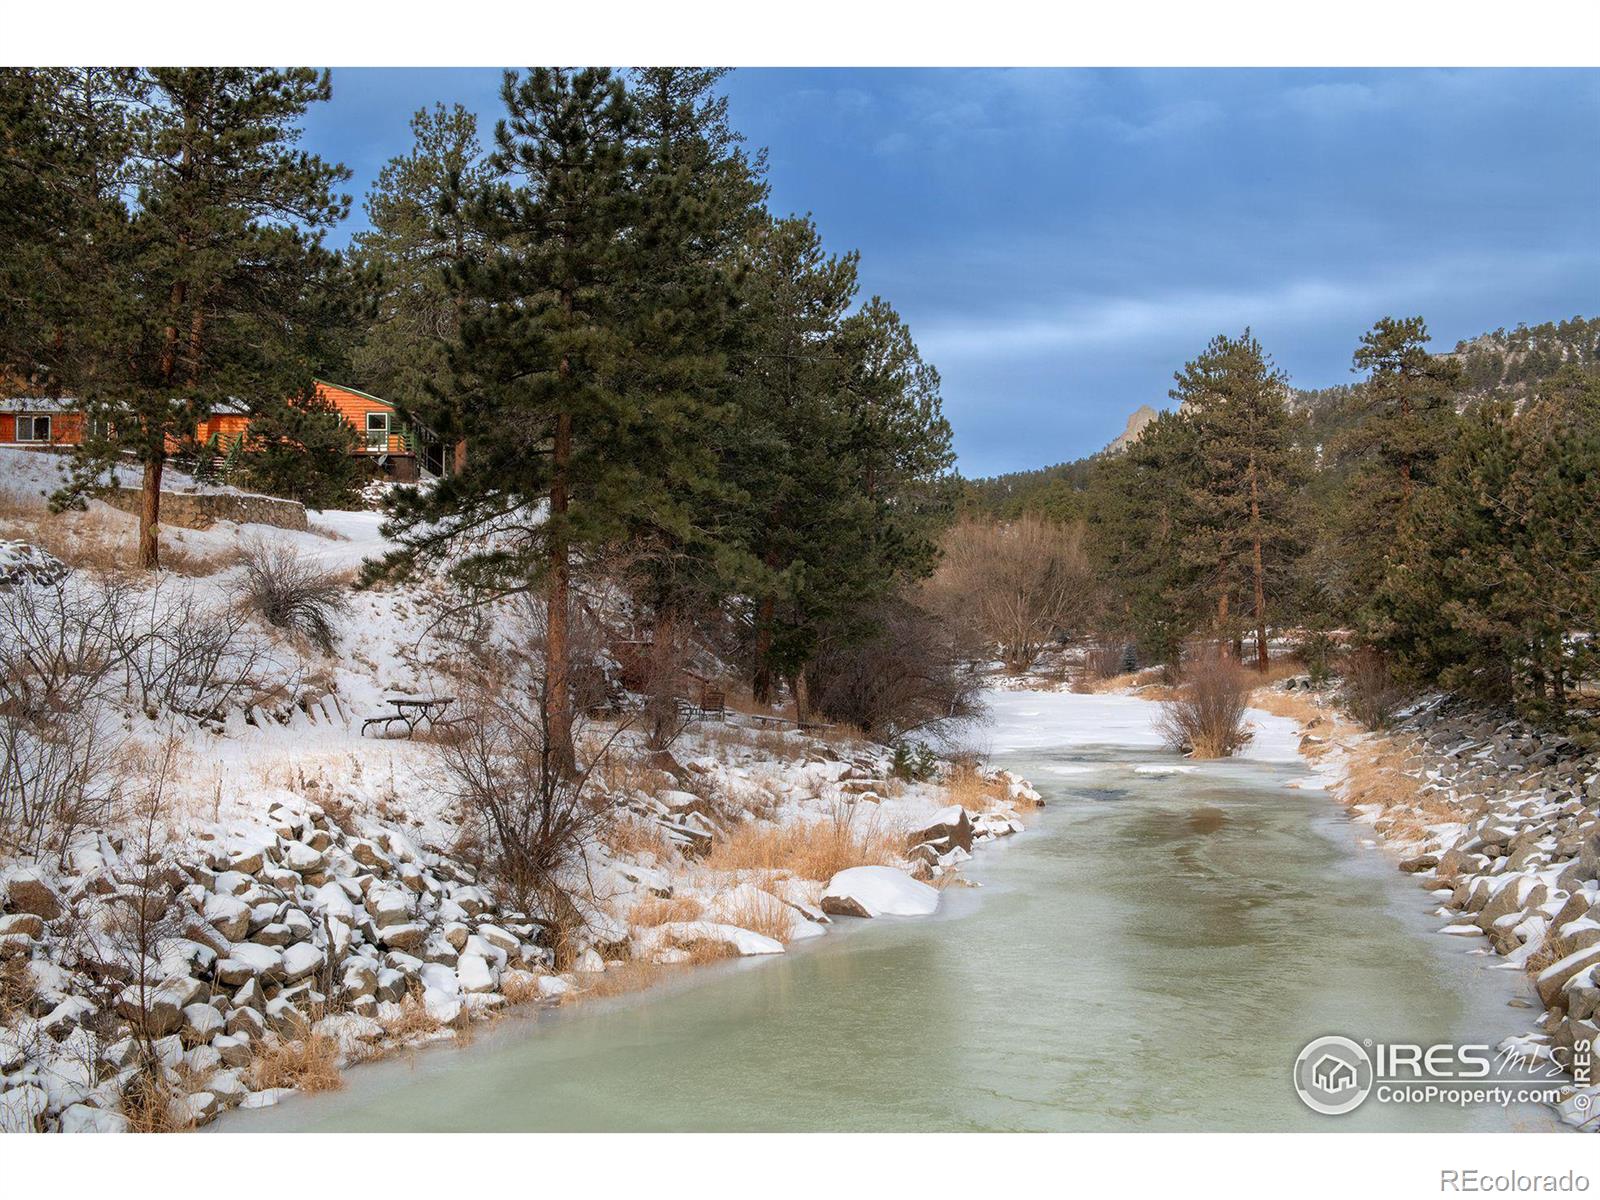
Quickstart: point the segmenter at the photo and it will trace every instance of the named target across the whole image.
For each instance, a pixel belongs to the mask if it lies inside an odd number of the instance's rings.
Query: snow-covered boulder
[[[66,565],[43,549],[30,543],[16,540],[0,541],[0,587],[10,587],[26,583],[50,586],[60,583],[71,570]]]
[[[831,879],[820,901],[823,911],[830,914],[864,917],[930,915],[936,911],[939,899],[938,890],[916,880],[900,869],[884,866],[861,866],[838,872]]]
[[[680,944],[695,942],[718,942],[730,946],[739,956],[752,956],[784,953],[784,945],[775,939],[734,925],[708,921],[668,922],[656,928],[663,939]]]

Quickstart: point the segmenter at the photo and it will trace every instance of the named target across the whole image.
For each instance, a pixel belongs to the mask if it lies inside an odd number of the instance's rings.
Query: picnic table
[[[454,702],[454,697],[395,696],[385,698],[385,702],[393,707],[394,712],[382,714],[366,719],[361,726],[361,736],[365,735],[368,727],[375,724],[382,725],[383,737],[389,737],[392,726],[397,723],[405,727],[405,737],[410,738],[416,733],[418,726],[424,723],[432,730],[455,722],[444,720],[444,714]]]

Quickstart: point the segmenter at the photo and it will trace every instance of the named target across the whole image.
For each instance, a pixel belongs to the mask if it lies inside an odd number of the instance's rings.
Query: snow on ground
[[[994,721],[990,742],[994,752],[1010,754],[1035,749],[1063,749],[1110,745],[1131,748],[1161,748],[1166,743],[1155,726],[1159,705],[1128,695],[996,690],[984,695]]]
[[[224,923],[211,957],[242,973],[254,958],[271,960],[266,972],[300,975],[298,962],[339,952],[304,914],[353,907],[357,924],[368,910],[385,938],[428,938],[427,963],[394,949],[424,989],[430,1013],[476,1008],[515,970],[495,958],[497,928],[479,911],[476,932],[455,926],[441,903],[438,929],[417,929],[386,910],[384,896],[418,889],[417,862],[440,874],[419,879],[428,895],[447,884],[463,897],[474,893],[473,876],[452,854],[461,829],[438,746],[431,743],[362,735],[363,720],[385,713],[387,696],[453,694],[449,658],[461,648],[437,635],[448,596],[420,584],[349,592],[328,654],[254,620],[244,635],[269,646],[271,697],[231,712],[221,725],[165,714],[124,713],[138,750],[151,755],[171,740],[181,763],[161,795],[173,853],[195,881],[184,893],[206,920]],[[838,871],[832,883],[862,897],[860,915],[923,914],[937,907],[939,892],[919,881],[959,869],[973,845],[1022,830],[1016,810],[1038,802],[1029,785],[1002,772],[988,779],[982,804],[954,835],[949,791],[940,783],[893,780],[887,748],[851,741],[705,723],[691,728],[671,746],[673,780],[601,779],[593,784],[618,812],[679,835],[678,841],[591,846],[581,869],[593,899],[579,899],[589,924],[573,971],[548,976],[523,944],[527,993],[552,1001],[581,992],[627,957],[664,964],[691,960],[691,948],[716,943],[739,955],[781,954],[783,943],[822,935],[831,921],[819,903],[828,885],[781,866],[733,869],[708,866],[690,835],[720,839],[746,823],[766,822],[824,842],[847,828],[873,854],[903,864]],[[375,511],[311,511],[307,532],[223,521],[205,530],[164,529],[163,546],[200,560],[185,570],[116,578],[168,601],[196,600],[210,613],[240,600],[245,571],[239,549],[289,547],[335,573],[351,573],[387,549]],[[6,525],[21,536],[44,526],[46,497],[61,481],[61,457],[0,449],[0,492],[7,504]],[[65,942],[46,918],[6,926],[7,954],[25,954],[36,976],[53,981],[65,1022],[74,1003],[72,973],[58,965]],[[77,903],[95,863],[97,831],[85,831],[69,861],[46,885]],[[92,500],[88,513],[70,515],[113,537],[118,562],[132,549],[135,517]],[[269,890],[299,924],[257,927],[256,908],[237,899]],[[50,1096],[49,1127],[89,1128],[116,1098],[107,1094],[74,1118]],[[344,871],[358,863],[378,880],[352,892],[354,876],[321,880],[323,853],[298,839],[318,840]],[[1003,722],[1012,735],[1059,744],[1061,733],[1019,711]],[[666,899],[695,914],[680,920],[640,921],[638,911]],[[509,644],[525,633],[498,612],[479,638]],[[188,960],[176,966],[188,984],[225,985]],[[35,1094],[0,1073],[0,1095],[31,1105]],[[264,1104],[276,1098],[271,1088],[251,1094],[241,1088],[220,1103]],[[614,747],[623,758],[642,757],[641,735],[629,729]],[[361,827],[348,846],[325,814],[332,811]],[[69,577],[67,586],[98,587],[92,561]],[[0,863],[0,890],[32,886],[12,879]],[[176,491],[194,482],[173,470],[165,482]],[[382,862],[368,862],[371,839],[385,846]]]

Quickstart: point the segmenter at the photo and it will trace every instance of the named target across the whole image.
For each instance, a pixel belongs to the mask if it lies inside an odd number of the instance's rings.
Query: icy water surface
[[[1289,1080],[1296,1053],[1312,1037],[1333,1032],[1377,1040],[1493,1042],[1528,1028],[1531,1013],[1505,1005],[1527,987],[1517,972],[1493,971],[1459,939],[1438,936],[1429,898],[1358,838],[1367,833],[1322,792],[1287,786],[1306,778],[1281,730],[1263,732],[1253,760],[1190,766],[1159,747],[1144,703],[1117,697],[997,692],[989,738],[995,761],[1030,777],[1049,803],[1025,834],[982,850],[968,871],[984,888],[947,890],[937,918],[848,922],[776,959],[747,960],[691,972],[665,990],[500,1023],[463,1050],[442,1048],[351,1071],[345,1090],[233,1115],[213,1127],[228,1130],[1261,1130],[1550,1128],[1545,1112],[1367,1104],[1346,1117],[1322,1117],[1300,1106]]]

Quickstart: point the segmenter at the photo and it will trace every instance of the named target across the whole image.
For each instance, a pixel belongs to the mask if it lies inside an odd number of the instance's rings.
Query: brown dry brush
[[[1344,706],[1354,719],[1370,731],[1382,730],[1392,724],[1396,714],[1408,698],[1406,690],[1398,683],[1389,663],[1379,651],[1369,647],[1362,647],[1349,654],[1343,664],[1341,698]]]
[[[1051,640],[1082,628],[1094,611],[1096,586],[1086,550],[1083,523],[1061,525],[1031,514],[1011,522],[997,523],[971,518],[960,519],[944,537],[942,562],[925,589],[930,605],[953,620],[966,622],[989,646],[997,646],[1009,672],[1026,670]]]
[[[323,568],[289,544],[258,541],[248,543],[243,549],[244,574],[239,597],[245,608],[275,628],[284,629],[302,637],[325,653],[332,653],[337,634],[337,622],[349,609],[348,581]]]
[[[1250,684],[1238,662],[1220,650],[1210,650],[1196,655],[1186,668],[1185,680],[1176,697],[1163,702],[1157,725],[1170,747],[1198,758],[1218,758],[1230,756],[1250,739],[1245,724]]]
[[[583,900],[597,900],[586,870],[588,848],[596,843],[610,820],[609,808],[589,794],[589,781],[626,725],[619,727],[588,760],[571,771],[563,770],[541,686],[523,687],[515,676],[483,672],[465,692],[456,737],[439,744],[447,785],[465,820],[464,843],[480,847],[489,876],[512,906],[532,915],[546,927],[559,963],[570,957],[572,941],[585,925]]]

